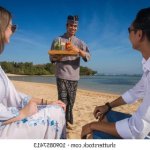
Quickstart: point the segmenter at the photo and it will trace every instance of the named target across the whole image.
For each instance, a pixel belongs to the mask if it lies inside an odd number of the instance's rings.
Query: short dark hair
[[[150,7],[142,9],[137,13],[135,20],[133,22],[133,27],[136,29],[141,29],[147,37],[150,42]]]

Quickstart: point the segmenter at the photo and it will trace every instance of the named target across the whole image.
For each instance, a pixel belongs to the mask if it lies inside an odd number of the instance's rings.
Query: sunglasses
[[[13,34],[16,30],[17,28],[17,25],[11,25],[11,30]]]
[[[135,31],[139,30],[146,31],[150,31],[150,29],[143,29],[137,28],[139,29],[134,29],[130,27],[129,26],[128,31],[130,35],[131,31]]]
[[[137,29],[134,29],[130,27],[128,27],[128,31],[130,35],[131,31],[137,31]]]

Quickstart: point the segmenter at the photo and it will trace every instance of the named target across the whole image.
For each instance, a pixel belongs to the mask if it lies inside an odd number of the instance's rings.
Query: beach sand
[[[74,115],[74,130],[68,130],[68,138],[71,139],[80,139],[80,135],[83,124],[84,125],[89,122],[93,120],[95,120],[93,116],[93,111],[95,107],[95,106],[102,105],[113,100],[119,96],[114,94],[104,93],[89,91],[78,89],[75,103],[73,111]],[[55,85],[49,84],[38,83],[28,82],[16,81],[12,81],[18,91],[25,93],[32,96],[33,97],[48,99],[48,100],[53,101],[57,100],[57,89]],[[126,105],[113,109],[121,112],[131,113],[135,111],[139,105],[140,102],[138,102],[132,105]]]

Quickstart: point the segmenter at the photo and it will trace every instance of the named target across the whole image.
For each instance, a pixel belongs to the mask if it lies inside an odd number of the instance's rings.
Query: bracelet
[[[109,105],[111,104],[107,102],[105,105],[108,107],[108,111],[109,111],[113,108]]]

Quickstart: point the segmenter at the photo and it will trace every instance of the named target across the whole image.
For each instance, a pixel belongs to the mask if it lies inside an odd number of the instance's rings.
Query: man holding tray
[[[78,82],[79,78],[80,66],[80,60],[81,56],[82,58],[86,63],[90,58],[89,50],[85,43],[76,37],[75,34],[77,32],[78,24],[78,20],[79,20],[78,16],[68,16],[67,19],[66,29],[67,29],[66,33],[61,36],[60,36],[53,41],[51,47],[51,52],[56,49],[57,45],[58,54],[54,55],[50,52],[50,58],[51,62],[56,64],[56,70],[55,74],[57,83],[58,97],[59,100],[63,101],[66,105],[66,124],[68,129],[73,129],[73,113],[72,111],[75,100]],[[59,55],[62,50],[65,52],[60,55]],[[60,50],[58,50],[59,47]]]

